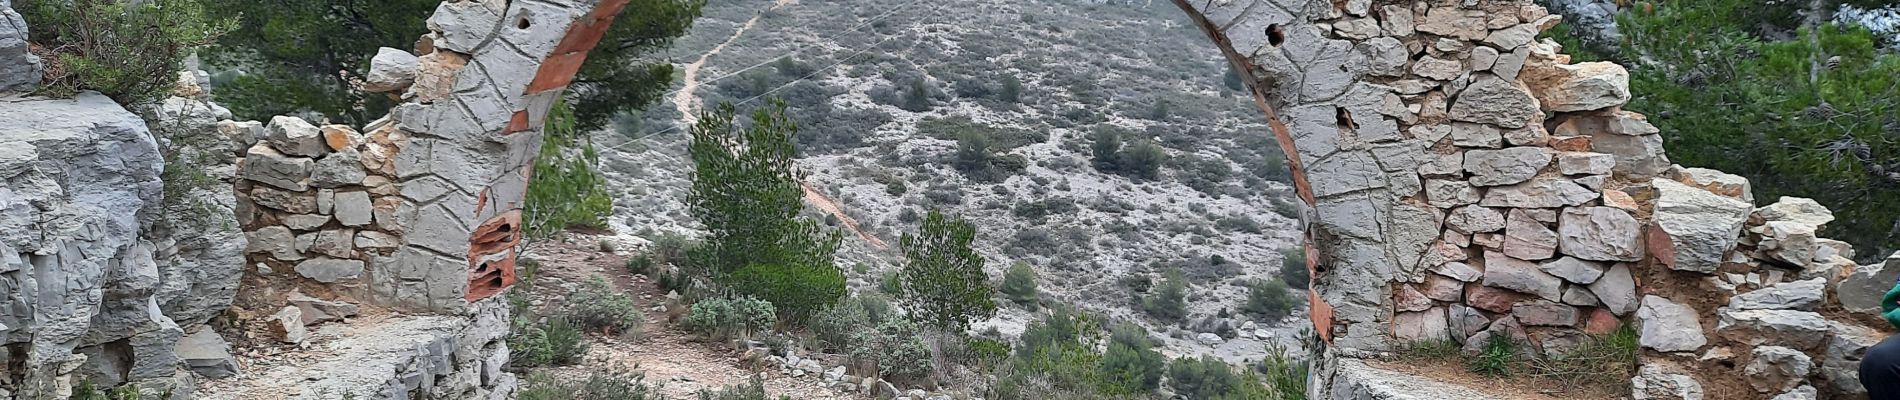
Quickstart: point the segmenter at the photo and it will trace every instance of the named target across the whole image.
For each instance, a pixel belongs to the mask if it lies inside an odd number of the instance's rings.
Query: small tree
[[[974,227],[960,218],[949,217],[934,209],[925,216],[918,235],[907,234],[900,239],[907,262],[901,272],[903,287],[901,300],[919,322],[943,332],[962,332],[972,322],[992,317],[996,310],[987,276],[983,271],[984,261],[971,247],[975,231]]]
[[[1005,102],[1014,103],[1020,103],[1020,98],[1023,87],[1019,79],[1013,76],[1006,76],[1003,81],[1002,86],[998,94],[998,98]]]
[[[1118,158],[1120,162],[1119,169],[1125,175],[1151,180],[1159,179],[1159,168],[1166,160],[1166,154],[1158,145],[1148,140],[1139,140],[1125,148]]]
[[[1112,173],[1116,171],[1120,163],[1119,157],[1123,143],[1120,133],[1116,129],[1104,127],[1096,130],[1090,135],[1092,140],[1090,148],[1094,167],[1098,170]]]
[[[1249,294],[1247,302],[1243,305],[1242,310],[1248,313],[1262,318],[1267,321],[1277,320],[1286,316],[1296,305],[1296,300],[1288,294],[1288,288],[1283,282],[1272,280],[1255,280],[1249,284]]]
[[[1027,262],[1017,261],[1005,272],[1000,290],[1006,299],[1032,310],[1036,309],[1039,295],[1037,285],[1037,276],[1033,268]]]
[[[198,0],[177,0],[161,2],[116,0],[22,0],[17,8],[31,28],[29,42],[54,53],[48,60],[48,73],[39,93],[59,97],[70,96],[81,90],[95,90],[122,104],[135,105],[158,101],[175,83],[184,58],[194,50],[205,47],[234,28],[236,20],[213,18],[206,11],[207,7]]]
[[[922,78],[912,80],[905,94],[901,108],[908,111],[917,112],[929,111],[932,106],[932,102],[928,87]]]
[[[1120,392],[1137,393],[1147,393],[1158,387],[1167,362],[1163,355],[1152,349],[1153,343],[1148,337],[1145,330],[1139,326],[1124,322],[1112,327],[1111,341],[1103,356],[1101,368],[1104,375],[1109,384],[1117,386]]]
[[[1183,273],[1180,269],[1176,268],[1168,271],[1165,279],[1158,287],[1154,295],[1143,300],[1143,308],[1149,315],[1163,322],[1176,323],[1186,318],[1185,299],[1186,283]]]
[[[1307,269],[1304,248],[1288,248],[1281,251],[1283,258],[1279,273],[1281,279],[1287,287],[1304,289],[1310,287],[1311,277]]]
[[[524,205],[524,234],[531,240],[543,239],[569,228],[602,229],[606,227],[606,218],[611,213],[612,199],[605,187],[606,180],[598,168],[598,153],[589,137],[576,129],[574,113],[565,100],[557,100],[544,124],[545,132],[541,148],[533,169],[535,175],[529,184]]]
[[[695,167],[694,181],[688,200],[691,210],[708,232],[703,243],[691,250],[692,267],[735,290],[767,301],[796,321],[829,305],[845,294],[845,276],[833,257],[841,237],[834,231],[828,232],[815,221],[798,215],[803,208],[802,174],[794,170],[795,154],[792,141],[798,126],[785,115],[784,101],[773,100],[771,105],[754,110],[751,124],[741,129],[733,125],[734,107],[728,103],[703,113],[691,133],[693,139],[689,148]]]

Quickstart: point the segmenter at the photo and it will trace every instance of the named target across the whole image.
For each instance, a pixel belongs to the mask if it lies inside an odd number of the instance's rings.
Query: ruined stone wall
[[[334,291],[381,306],[405,310],[454,312],[511,284],[522,202],[547,111],[626,0],[580,1],[447,1],[428,20],[432,31],[417,44],[418,56],[387,47],[375,57],[364,89],[387,92],[404,100],[388,116],[360,129],[339,125],[317,126],[293,117],[276,117],[267,124],[233,123],[229,127],[240,139],[252,141],[239,168],[246,179],[238,184],[244,224],[257,277],[264,285]]]
[[[1400,389],[1427,387],[1372,371],[1352,357],[1373,357],[1409,342],[1448,339],[1473,351],[1490,337],[1504,336],[1525,345],[1529,356],[1563,355],[1592,335],[1635,323],[1644,351],[1641,370],[1632,379],[1634,398],[1852,398],[1859,390],[1852,367],[1879,331],[1863,314],[1892,281],[1893,268],[1854,265],[1846,244],[1813,236],[1832,216],[1810,200],[1787,198],[1756,209],[1745,179],[1717,171],[1672,166],[1663,153],[1661,132],[1638,113],[1620,109],[1631,97],[1624,68],[1607,62],[1572,64],[1555,43],[1535,37],[1561,20],[1528,1],[1407,2],[1368,0],[1176,0],[1245,76],[1292,166],[1296,190],[1306,205],[1313,324],[1327,346],[1320,354],[1311,398],[1443,398],[1451,393]]]

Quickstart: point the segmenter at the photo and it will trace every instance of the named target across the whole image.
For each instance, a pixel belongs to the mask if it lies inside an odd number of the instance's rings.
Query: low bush
[[[846,285],[843,270],[829,263],[823,265],[781,266],[753,265],[734,272],[726,278],[727,285],[739,293],[744,293],[770,303],[784,318],[794,323],[802,322],[809,316],[834,304],[845,295]]]
[[[1037,276],[1033,268],[1026,262],[1018,261],[1005,271],[1001,286],[999,290],[1006,299],[1032,311],[1036,311],[1039,298],[1037,283]]]
[[[1167,273],[1166,278],[1157,286],[1155,294],[1141,299],[1140,303],[1144,312],[1159,321],[1167,323],[1177,323],[1185,320],[1187,315],[1185,298],[1186,290],[1185,278],[1180,269],[1170,269]]]
[[[1116,325],[1112,331],[1110,344],[1103,355],[1101,368],[1105,379],[1119,390],[1134,393],[1144,393],[1152,391],[1159,386],[1167,362],[1165,356],[1154,350],[1152,342],[1144,329],[1131,323],[1122,323]]]
[[[707,389],[702,389],[695,393],[697,399],[702,400],[763,400],[774,399],[767,394],[761,377],[754,375],[749,381],[725,387],[715,391]],[[790,400],[790,396],[781,396],[776,399]]]
[[[1261,382],[1260,377],[1253,372],[1235,373],[1226,362],[1209,356],[1203,356],[1197,359],[1183,358],[1174,360],[1168,367],[1169,385],[1179,394],[1192,399],[1283,399],[1293,395],[1271,389]]]
[[[196,49],[211,45],[220,36],[236,28],[235,18],[213,18],[200,0],[171,0],[162,2],[117,0],[22,0],[17,8],[32,29],[29,41],[51,53],[45,59],[45,79],[39,93],[56,97],[70,96],[82,90],[95,90],[124,105],[147,104],[161,99],[176,82],[185,57]]]
[[[563,316],[549,317],[544,322],[521,324],[515,327],[509,341],[512,363],[519,367],[571,365],[577,363],[589,348],[580,325]]]
[[[569,301],[575,319],[586,328],[603,334],[627,337],[638,336],[645,321],[645,316],[633,299],[625,294],[614,290],[606,280],[600,277],[595,277],[570,294]]]
[[[878,325],[876,329],[858,331],[851,340],[853,344],[850,354],[853,359],[875,363],[879,373],[884,379],[896,382],[914,382],[930,375],[934,370],[931,352],[918,325],[906,318],[891,318]]]
[[[566,400],[579,399],[602,400],[638,400],[655,399],[659,397],[657,387],[649,387],[645,382],[643,372],[616,369],[595,370],[581,379],[565,378],[543,371],[537,371],[529,374],[517,393],[517,400]]]
[[[1300,247],[1285,249],[1281,251],[1282,261],[1279,271],[1280,280],[1288,287],[1304,289],[1310,287],[1311,277],[1307,268],[1304,248]]]
[[[857,297],[851,297],[817,314],[807,326],[821,348],[833,350],[842,350],[851,348],[855,335],[859,330],[878,325],[871,318],[862,301]]]
[[[776,322],[776,311],[774,305],[765,301],[748,297],[734,297],[732,298],[710,298],[702,300],[692,305],[684,324],[687,330],[720,340],[736,338],[744,338],[771,328]]]
[[[1247,300],[1241,308],[1244,312],[1260,318],[1264,321],[1275,321],[1285,317],[1298,306],[1298,301],[1290,294],[1286,284],[1276,280],[1257,279],[1249,283],[1249,292]]]

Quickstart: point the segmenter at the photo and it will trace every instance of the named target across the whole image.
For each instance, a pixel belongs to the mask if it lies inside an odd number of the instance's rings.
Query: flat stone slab
[[[1469,400],[1501,400],[1509,398],[1484,392],[1466,386],[1434,380],[1427,377],[1372,366],[1360,360],[1342,357],[1337,359],[1331,382],[1319,399],[1393,400],[1442,400],[1446,399]]]

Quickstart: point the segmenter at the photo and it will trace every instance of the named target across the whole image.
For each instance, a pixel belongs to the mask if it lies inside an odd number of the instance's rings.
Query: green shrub
[[[56,53],[46,61],[47,76],[39,93],[57,97],[71,96],[81,90],[95,90],[122,104],[133,105],[150,103],[163,98],[176,82],[185,57],[196,49],[206,47],[235,27],[236,19],[210,17],[200,0],[173,0],[162,2],[111,0],[21,0],[16,8],[32,28],[30,42]]]
[[[1307,361],[1290,357],[1286,354],[1286,348],[1277,342],[1270,342],[1267,346],[1267,354],[1256,367],[1261,376],[1261,380],[1273,391],[1279,394],[1278,399],[1283,400],[1305,400],[1307,379],[1309,372],[1309,365]]]
[[[1241,384],[1242,376],[1236,375],[1224,361],[1208,356],[1197,358],[1182,358],[1176,359],[1168,365],[1169,384],[1176,392],[1188,398],[1203,399],[1213,399],[1233,391]]]
[[[985,261],[972,247],[976,228],[961,217],[948,216],[934,209],[928,213],[916,234],[905,234],[900,241],[906,261],[899,273],[904,283],[903,295],[899,299],[913,318],[939,332],[962,332],[973,322],[989,318],[995,314],[994,291],[984,270]]]
[[[808,327],[819,345],[827,349],[838,350],[849,349],[856,334],[859,330],[875,326],[860,297],[854,296],[822,311],[808,323]]]
[[[1279,276],[1281,280],[1287,287],[1304,289],[1310,286],[1311,277],[1307,269],[1305,252],[1303,247],[1283,249],[1281,253],[1283,259],[1279,271]]]
[[[108,390],[100,391],[91,381],[83,381],[74,387],[70,400],[140,400],[142,396],[137,385],[122,385]],[[159,398],[163,399],[172,397],[168,394]]]
[[[1054,307],[1053,312],[1039,320],[1033,321],[1026,325],[1024,333],[1020,336],[1021,344],[1016,350],[1019,356],[1031,354],[1049,347],[1077,344],[1081,343],[1083,329],[1087,328],[1089,323],[1086,317],[1077,315],[1072,308],[1066,306]]]
[[[803,316],[834,304],[845,294],[845,278],[842,271],[833,265],[807,266],[773,266],[757,265],[734,272],[727,279],[728,286],[736,290],[769,302],[788,318],[797,321],[803,321]]]
[[[765,400],[772,399],[766,391],[761,376],[755,375],[746,382],[725,387],[715,391],[707,389],[701,389],[694,394],[698,400]],[[790,396],[781,396],[777,399],[790,400]]]
[[[578,399],[601,400],[644,400],[659,397],[658,389],[647,385],[641,372],[616,369],[594,370],[582,379],[564,378],[545,371],[535,371],[528,375],[516,395],[518,400],[567,400]]]
[[[887,295],[896,296],[902,294],[902,281],[897,271],[887,271],[879,278],[879,291]]]
[[[520,367],[571,365],[578,363],[587,350],[588,345],[580,326],[564,316],[548,317],[545,322],[514,327],[509,346],[512,352],[511,362]]]
[[[625,294],[615,291],[607,281],[598,276],[587,281],[568,298],[575,319],[588,329],[598,331],[604,334],[631,337],[638,335],[645,321],[645,316],[633,299]]]
[[[1105,379],[1121,391],[1133,393],[1144,393],[1152,391],[1158,387],[1167,362],[1164,356],[1152,349],[1153,344],[1147,335],[1145,329],[1130,323],[1122,323],[1116,325],[1112,331],[1110,343],[1103,356],[1101,368]]]
[[[1136,137],[1135,133],[1110,125],[1101,125],[1089,136],[1092,140],[1091,149],[1094,167],[1100,171],[1135,178],[1151,180],[1158,179],[1160,166],[1167,161],[1167,155],[1161,147],[1146,139],[1135,139],[1132,144],[1127,143],[1127,137]]]
[[[1477,354],[1465,359],[1465,367],[1471,372],[1487,376],[1506,376],[1512,372],[1512,366],[1516,360],[1517,344],[1507,335],[1490,335]]]
[[[855,344],[849,353],[854,360],[870,361],[876,364],[880,375],[894,382],[913,382],[929,375],[934,369],[932,362],[930,349],[924,340],[923,333],[919,326],[906,318],[893,318],[880,323],[875,330],[859,330],[851,341]]]
[[[605,186],[606,180],[600,171],[598,154],[586,132],[577,129],[574,112],[564,100],[557,100],[544,123],[543,143],[535,160],[533,179],[529,183],[523,206],[523,233],[530,239],[543,239],[568,229],[603,229],[606,225],[606,217],[611,214],[612,200]]]
[[[1168,323],[1177,323],[1185,320],[1187,315],[1185,298],[1186,284],[1185,279],[1180,269],[1176,268],[1168,271],[1166,277],[1158,287],[1155,294],[1141,300],[1142,308],[1149,315],[1157,320]]]
[[[1025,307],[1032,311],[1036,310],[1039,297],[1036,272],[1027,262],[1017,261],[1006,271],[999,291],[1003,294],[1006,299]]]
[[[1298,306],[1298,301],[1290,294],[1286,284],[1276,280],[1262,280],[1250,281],[1248,299],[1241,309],[1247,313],[1259,317],[1263,321],[1276,321],[1287,316],[1292,310]]]
[[[776,314],[774,305],[762,300],[746,297],[735,298],[713,298],[705,299],[693,304],[685,321],[685,327],[690,331],[718,339],[745,338],[754,334],[764,332],[776,323]]]
[[[655,261],[653,256],[649,254],[640,254],[627,259],[625,266],[629,272],[638,275],[647,275],[653,272]]]
[[[953,343],[954,347],[945,350],[952,362],[976,367],[980,370],[985,370],[1006,360],[1010,355],[1011,349],[1008,343],[1001,340],[977,337],[966,337]]]

